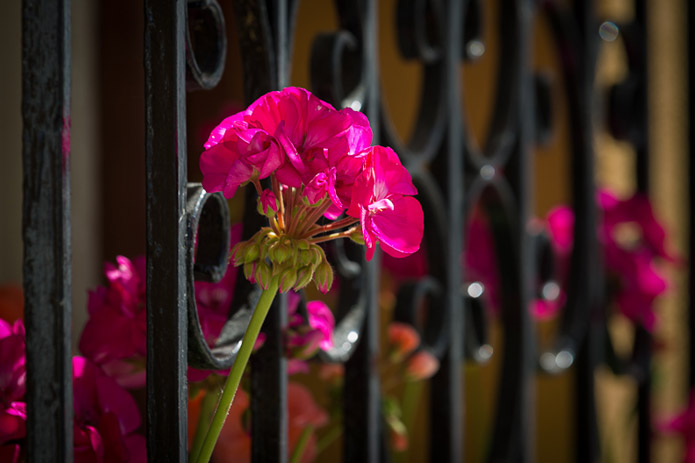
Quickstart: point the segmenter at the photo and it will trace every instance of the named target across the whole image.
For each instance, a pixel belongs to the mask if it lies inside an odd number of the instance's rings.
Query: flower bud
[[[295,285],[295,290],[299,290],[307,286],[311,282],[314,275],[314,271],[312,265],[307,265],[300,268],[297,273],[297,281]]]
[[[352,241],[360,245],[364,245],[365,243],[364,236],[362,231],[360,228],[356,228],[350,233],[349,237]]]
[[[244,274],[246,278],[249,282],[254,283],[255,281],[254,275],[256,270],[257,264],[256,262],[248,262],[243,265],[244,270]]]
[[[263,289],[267,289],[269,285],[272,276],[272,272],[270,267],[265,260],[260,260],[257,265],[255,273],[255,278],[257,282]]]
[[[289,267],[280,272],[279,283],[279,291],[282,293],[289,291],[294,285],[297,280],[297,272],[293,267]]]
[[[245,263],[245,256],[249,243],[246,241],[241,241],[234,246],[231,252],[232,259],[235,267],[240,266]]]
[[[273,244],[270,247],[268,251],[268,255],[274,264],[281,264],[288,261],[296,260],[296,252],[290,241],[287,237],[283,236]]]
[[[317,268],[314,275],[315,276],[314,280],[317,287],[324,294],[328,292],[332,286],[333,280],[333,271],[330,265],[324,258]]]
[[[402,420],[402,411],[395,398],[389,396],[385,396],[382,402],[382,413],[386,422],[390,437],[392,448],[397,452],[402,452],[408,449],[408,431]]]
[[[270,218],[274,217],[278,209],[278,204],[277,199],[273,193],[269,189],[265,189],[258,198],[257,203],[257,210],[260,214]]]
[[[420,338],[416,330],[408,324],[396,322],[391,322],[388,327],[388,339],[390,347],[390,358],[392,362],[397,363],[401,361],[418,347],[420,343]]]
[[[427,379],[434,375],[438,370],[440,365],[438,360],[432,353],[422,350],[413,355],[407,362],[406,371],[406,379],[410,381],[417,381]]]
[[[244,263],[249,263],[258,260],[260,253],[260,246],[256,242],[252,242],[245,248],[244,259]]]

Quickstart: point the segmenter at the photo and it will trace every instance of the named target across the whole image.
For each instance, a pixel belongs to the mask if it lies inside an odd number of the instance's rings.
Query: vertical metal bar
[[[635,5],[635,16],[634,20],[638,27],[639,34],[637,47],[638,59],[638,86],[637,95],[638,127],[641,137],[635,144],[636,156],[636,169],[637,191],[643,194],[649,194],[649,135],[648,112],[648,74],[647,51],[648,36],[647,7],[645,0],[636,0]],[[648,463],[651,459],[652,436],[651,421],[651,355],[652,335],[642,327],[638,327],[635,337],[635,346],[636,358],[641,373],[638,377],[637,412],[638,428],[637,432],[638,452],[638,463]]]
[[[22,99],[23,129],[23,224],[24,249],[23,272],[25,298],[28,421],[27,426],[27,454],[29,462],[71,462],[73,454],[73,413],[71,349],[71,256],[70,209],[70,97],[71,75],[71,29],[70,0],[24,0],[22,14],[22,68],[23,76]]]
[[[530,26],[532,17],[532,3],[526,0],[516,0],[513,8],[505,8],[504,14],[511,16],[505,23],[514,24],[518,31],[515,45],[520,64],[519,77],[512,82],[517,88],[519,98],[515,110],[517,114],[515,128],[516,143],[513,148],[508,165],[505,169],[515,200],[514,216],[510,218],[511,236],[500,225],[494,226],[494,215],[492,229],[495,234],[496,252],[504,257],[500,264],[501,284],[506,290],[502,292],[502,317],[505,328],[505,346],[497,405],[497,414],[494,438],[488,462],[534,462],[535,450],[533,444],[535,398],[533,385],[535,365],[535,351],[533,329],[528,309],[531,298],[533,279],[536,274],[534,264],[533,241],[527,230],[532,202],[530,149],[535,129],[533,125],[535,111],[533,85],[529,63]]]
[[[289,460],[288,445],[287,370],[287,363],[284,350],[283,331],[287,324],[287,295],[278,295],[262,327],[266,337],[265,345],[251,358],[251,392],[252,462],[285,462]],[[263,93],[285,86],[287,82],[287,52],[288,48],[287,23],[287,0],[269,0],[259,3],[259,16],[269,22],[268,38],[270,41],[264,51],[271,65],[268,80],[268,87],[259,89]],[[256,230],[262,225],[255,210],[255,195],[246,193],[250,196],[246,206],[255,217],[251,219],[247,213],[244,222],[258,223]],[[265,67],[245,69],[245,79],[251,79],[265,71]],[[259,95],[246,93],[248,104]]]
[[[688,131],[689,135],[688,142],[689,157],[688,156],[689,228],[688,258],[689,264],[688,279],[689,283],[688,314],[689,353],[688,358],[688,385],[690,390],[695,389],[695,131],[694,127],[695,121],[695,60],[694,56],[695,52],[695,4],[690,0],[685,0],[687,12],[688,58],[688,71],[687,75],[688,89]]]
[[[184,216],[186,192],[185,57],[184,49],[186,0],[145,0],[146,178],[147,218],[146,232],[147,238],[147,425],[148,457],[150,461],[182,462],[186,460],[187,424],[187,385],[185,380],[187,343],[186,330],[186,295],[184,248],[185,224]]]
[[[379,346],[379,318],[378,289],[380,257],[378,253],[376,258],[364,265],[362,295],[365,299],[366,314],[358,347],[346,364],[346,370],[343,407],[345,432],[344,449],[345,461],[376,463],[380,458],[382,431],[380,386],[377,365]],[[373,0],[360,1],[360,14],[362,15],[365,76],[365,85],[368,90],[365,105],[365,112],[371,122],[379,120],[378,50],[377,52],[378,37],[377,33],[378,21],[377,3]],[[378,124],[372,122],[373,144],[379,143],[379,135]]]
[[[592,141],[592,109],[596,47],[594,0],[575,2],[575,16],[578,20],[581,43],[578,87],[578,118],[581,134],[577,139],[582,145],[575,153],[572,160],[574,209],[577,220],[575,226],[575,250],[572,257],[572,274],[579,276],[574,283],[574,294],[567,297],[576,297],[578,306],[583,308],[588,325],[586,334],[577,351],[575,382],[576,386],[576,462],[581,463],[596,462],[600,460],[600,448],[597,419],[594,374],[602,346],[602,318],[599,312],[602,304],[601,275],[599,263],[599,250],[595,235],[597,216],[595,201],[594,156]]]
[[[462,2],[454,1],[447,2],[445,38],[443,42],[446,49],[445,63],[448,122],[445,149],[448,172],[446,197],[448,198],[447,211],[448,224],[446,249],[449,251],[446,263],[446,307],[449,323],[448,329],[449,345],[442,361],[439,372],[432,379],[430,403],[431,403],[430,434],[431,438],[430,457],[432,461],[463,462],[462,442],[463,430],[463,397],[464,387],[461,370],[463,338],[465,331],[462,299],[460,293],[460,286],[462,279],[460,261],[462,250],[464,195],[463,184],[463,169],[464,147],[461,132],[462,123],[460,103],[461,99],[459,72],[462,36]]]

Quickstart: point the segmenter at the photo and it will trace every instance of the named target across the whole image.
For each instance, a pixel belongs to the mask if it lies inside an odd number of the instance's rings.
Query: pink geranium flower
[[[406,366],[406,379],[409,381],[418,381],[430,378],[439,370],[440,363],[438,359],[431,353],[426,350],[419,350],[408,359]]]
[[[117,256],[118,268],[110,263],[105,263],[105,272],[109,284],[90,292],[88,303],[88,310],[90,317],[82,332],[79,345],[80,350],[84,356],[101,367],[123,386],[131,388],[143,387],[145,383],[146,329],[146,303],[145,256],[139,256],[131,260],[122,256]],[[219,336],[226,321],[230,308],[238,269],[230,264],[225,275],[218,283],[195,282],[195,296],[202,330],[209,344],[213,345]],[[241,225],[231,226],[231,245],[237,244],[241,236]],[[208,376],[209,372],[193,372],[192,380],[201,380]]]
[[[399,362],[413,352],[420,345],[420,337],[416,330],[409,324],[397,322],[391,322],[388,327],[387,332],[387,337],[389,344],[389,350],[391,351],[390,358],[392,362]]]
[[[0,319],[0,447],[11,441],[23,438],[26,434],[26,405],[23,400],[26,388],[26,371],[25,338],[24,325],[20,319],[12,324]]]
[[[599,223],[598,236],[608,276],[615,282],[615,302],[621,313],[629,319],[642,325],[645,329],[652,331],[657,321],[653,308],[654,299],[667,290],[668,285],[658,266],[659,261],[673,262],[677,260],[666,249],[666,234],[664,228],[655,218],[649,199],[644,195],[636,194],[626,200],[621,200],[608,190],[600,190],[597,194],[597,202],[602,213]],[[574,228],[574,215],[571,209],[563,206],[552,210],[547,217],[548,229],[557,258],[556,262],[562,283],[568,277],[570,253],[572,248]],[[561,293],[558,302],[562,302],[565,294]]]
[[[671,434],[681,434],[685,448],[683,460],[683,463],[695,463],[695,390],[691,390],[689,402],[686,408],[680,413],[658,425],[661,432]]]
[[[145,266],[145,259],[141,256],[131,260],[123,256],[117,256],[118,267],[108,262],[103,266],[108,282],[108,286],[100,286],[89,293],[88,306],[89,318],[83,330],[78,347],[83,355],[95,363],[113,372],[117,372],[120,380],[134,387],[144,385],[144,357],[146,353]]]
[[[76,462],[94,462],[98,461],[111,462],[125,461],[136,462],[146,462],[146,450],[144,437],[133,432],[140,426],[140,415],[134,399],[111,378],[107,376],[95,365],[83,357],[73,357],[74,430],[74,454]]]
[[[308,372],[308,367],[303,361],[315,355],[318,350],[330,350],[333,346],[332,338],[335,325],[335,319],[329,307],[321,301],[308,301],[307,306],[308,319],[307,323],[298,311],[300,299],[298,294],[291,292],[288,298],[288,327],[286,331],[286,347],[288,351],[289,363],[288,369],[290,374]]]
[[[283,163],[283,157],[279,146],[276,140],[266,132],[260,129],[249,128],[247,123],[239,122],[226,130],[221,140],[217,143],[213,144],[200,156],[200,169],[204,173],[203,182],[203,187],[210,192],[222,191],[227,198],[231,198],[239,186],[253,179],[262,179],[267,177]]]
[[[350,201],[352,182],[363,165],[359,154],[371,144],[372,133],[365,116],[348,108],[338,111],[306,90],[294,87],[288,87],[280,91],[267,93],[250,105],[248,109],[225,119],[214,129],[205,145],[206,151],[201,155],[200,166],[203,173],[203,184],[207,191],[223,191],[226,197],[231,197],[239,185],[255,178],[264,178],[274,171],[279,181],[289,187],[299,188],[303,185],[307,186],[306,197],[313,204],[328,194],[334,205],[325,213],[335,219]]]
[[[362,230],[367,251],[367,261],[372,259],[376,244],[380,243],[385,252],[394,257],[403,257],[414,253],[419,249],[424,229],[424,215],[420,203],[412,197],[417,191],[407,170],[402,165],[397,155],[392,149],[379,146],[374,146],[367,151],[364,169],[355,182],[351,204],[347,214],[360,219]]]

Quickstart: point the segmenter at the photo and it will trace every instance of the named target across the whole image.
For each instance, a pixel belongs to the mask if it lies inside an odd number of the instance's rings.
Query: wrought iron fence
[[[466,218],[475,205],[482,202],[492,226],[502,283],[501,318],[505,341],[489,462],[534,461],[534,377],[576,369],[576,462],[600,460],[593,372],[607,362],[617,374],[632,374],[639,387],[639,461],[650,460],[650,334],[639,329],[630,360],[617,357],[606,331],[600,256],[596,235],[593,130],[598,20],[592,2],[501,0],[497,32],[501,47],[496,98],[489,135],[481,147],[474,144],[461,110],[460,64],[480,52],[481,11],[486,7],[482,1],[398,1],[397,9],[398,44],[403,57],[421,64],[424,76],[414,136],[405,141],[396,133],[381,93],[377,49],[377,1],[337,1],[338,29],[317,37],[312,48],[311,80],[314,93],[337,106],[350,106],[364,111],[373,123],[375,141],[393,147],[411,172],[425,210],[428,276],[402,289],[394,317],[418,326],[428,347],[443,365],[430,384],[430,461],[463,461],[463,404],[461,364],[484,358],[485,323],[475,298],[467,295],[461,263]],[[235,18],[224,18],[216,0],[146,0],[145,5],[147,244],[147,450],[151,461],[186,461],[186,365],[219,369],[230,366],[258,292],[241,277],[225,335],[213,350],[203,340],[192,293],[194,279],[218,279],[226,267],[229,222],[226,202],[186,180],[186,90],[214,87],[222,76],[226,45],[225,20],[237,20],[246,101],[287,85],[297,1],[235,0]],[[70,0],[23,0],[24,229],[28,381],[28,461],[72,461],[70,193]],[[532,70],[530,38],[535,18],[542,16],[549,22],[562,69],[571,122],[571,196],[577,223],[566,307],[553,351],[541,353],[527,308],[543,275],[540,262],[546,242],[529,231],[533,180],[529,161],[532,148],[551,129],[547,86]],[[376,361],[378,350],[377,264],[363,262],[359,252],[347,245],[333,249],[335,267],[341,280],[335,345],[322,360],[346,364],[343,404],[345,461],[383,461],[386,457]],[[268,340],[252,361],[252,452],[254,461],[287,461],[286,365],[281,340],[285,310],[272,310],[264,328]],[[611,92],[612,132],[635,145],[637,189],[648,192],[646,1],[635,1],[635,21],[625,28],[629,62],[629,77]],[[244,218],[244,237],[250,236],[259,224],[249,197]],[[423,326],[415,318],[415,306],[427,299],[430,310]],[[693,205],[693,138],[690,130],[690,201]],[[200,237],[195,264],[193,260],[195,233]],[[695,23],[692,2],[687,2],[691,26]],[[690,119],[695,119],[690,86]],[[689,314],[695,313],[691,293]],[[190,29],[193,20],[204,27]]]

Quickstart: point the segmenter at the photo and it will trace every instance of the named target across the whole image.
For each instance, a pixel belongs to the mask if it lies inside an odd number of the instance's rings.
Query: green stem
[[[289,463],[299,463],[313,431],[313,426],[309,425],[302,432],[296,444]]]
[[[341,436],[342,432],[342,426],[335,426],[319,439],[316,445],[316,454],[318,455],[323,451],[339,437]]]
[[[190,453],[191,461],[195,461],[201,450],[202,446],[210,420],[212,413],[217,402],[217,394],[213,391],[206,391],[204,396],[201,401],[199,416],[193,442],[191,448]]]
[[[241,346],[224,386],[218,405],[205,438],[199,457],[195,460],[199,463],[208,463],[211,456],[239,385],[244,371],[267,314],[278,290],[279,278],[273,276],[267,289],[263,291],[255,309],[243,338]]]

